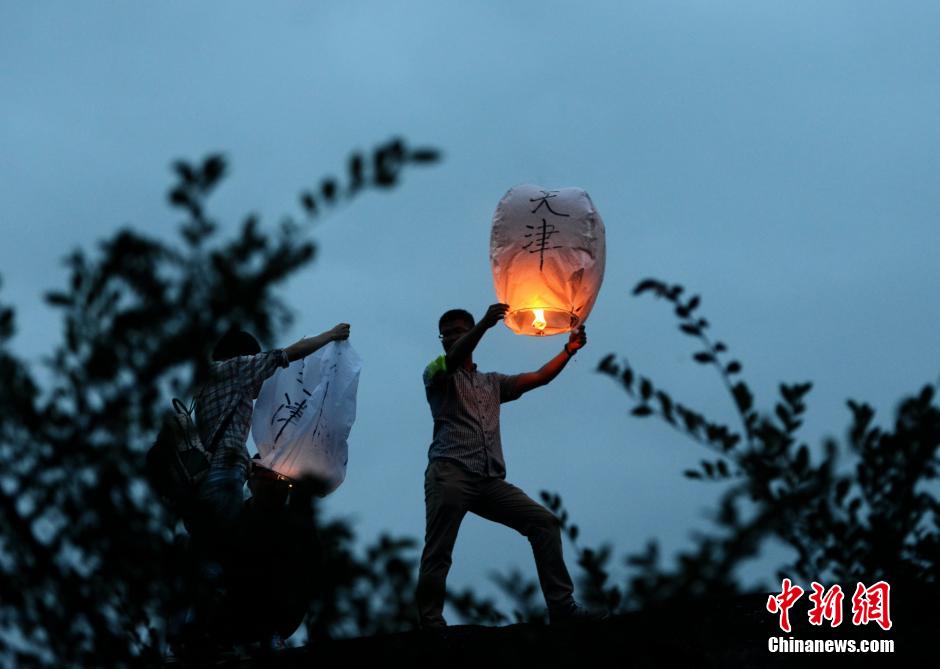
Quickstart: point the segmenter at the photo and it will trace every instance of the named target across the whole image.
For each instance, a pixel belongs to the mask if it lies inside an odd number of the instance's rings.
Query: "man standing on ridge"
[[[469,312],[458,309],[447,311],[439,320],[439,334],[445,353],[429,364],[423,373],[426,395],[435,424],[425,479],[426,527],[425,544],[421,560],[416,595],[420,626],[425,629],[447,626],[442,614],[446,579],[456,538],[462,519],[468,511],[517,530],[528,539],[532,547],[541,588],[547,604],[551,622],[598,617],[578,605],[573,598],[574,586],[563,561],[560,524],[553,514],[506,480],[499,425],[500,403],[518,399],[523,393],[551,382],[587,340],[583,325],[571,334],[563,350],[537,371],[510,376],[493,372],[479,373],[471,355],[485,332],[504,318],[509,305],[492,304],[478,324]]]

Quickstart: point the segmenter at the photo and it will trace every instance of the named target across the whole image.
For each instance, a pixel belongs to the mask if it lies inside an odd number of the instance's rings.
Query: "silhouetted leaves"
[[[684,304],[677,302],[675,310],[676,315],[682,318],[689,318],[694,310],[700,305],[700,297],[696,294]],[[671,299],[673,296],[678,297],[678,292],[668,294]]]
[[[841,502],[845,497],[849,490],[852,482],[848,479],[843,479],[838,482],[835,488],[835,494],[836,500]]]
[[[207,157],[203,162],[201,173],[199,180],[203,189],[207,192],[217,184],[225,174],[226,165],[223,157],[219,154],[214,154]]]
[[[632,388],[633,378],[633,371],[628,367],[626,367],[621,375],[621,379],[625,387],[629,389]]]
[[[664,391],[657,391],[656,396],[660,403],[662,416],[669,422],[673,422],[674,419],[672,413],[672,400]]]
[[[68,307],[72,306],[73,302],[73,297],[60,292],[53,291],[46,293],[45,298],[48,304],[55,306]]]
[[[348,191],[350,195],[354,194],[365,185],[364,159],[361,153],[355,153],[350,158],[348,164],[348,178],[349,180]]]
[[[633,291],[633,295],[639,295],[645,292],[653,290],[661,293],[663,289],[663,285],[661,282],[651,279],[645,279],[637,284]]]
[[[918,396],[917,401],[919,403],[925,407],[929,407],[935,395],[935,390],[933,386],[929,385],[925,385]]]
[[[171,204],[187,207],[190,205],[190,199],[186,189],[179,187],[170,191],[169,196],[169,200]]]
[[[337,193],[337,180],[330,178],[322,180],[320,187],[320,191],[321,195],[326,202],[331,203],[335,200]]]
[[[276,292],[281,283],[311,262],[316,246],[289,220],[275,232],[265,230],[257,218],[249,215],[229,239],[217,236],[218,225],[207,216],[207,197],[226,175],[226,160],[217,153],[196,164],[178,160],[171,167],[178,180],[168,192],[169,204],[187,216],[180,227],[182,241],[156,239],[126,228],[105,239],[93,254],[77,250],[67,256],[68,289],[47,292],[47,302],[63,315],[63,342],[50,356],[46,383],[40,394],[29,369],[9,353],[5,345],[13,330],[13,311],[0,305],[0,460],[5,476],[0,489],[0,575],[0,598],[0,655],[26,667],[36,665],[39,651],[55,666],[124,666],[158,661],[167,621],[188,606],[185,543],[143,481],[143,454],[153,437],[171,394],[188,398],[205,379],[211,346],[233,324],[253,332],[269,347],[290,324],[291,314]],[[315,602],[309,628],[319,634],[366,634],[410,628],[415,617],[413,598],[417,542],[383,535],[360,557],[351,550],[355,538],[346,522],[318,523],[324,547],[321,596]],[[300,196],[309,213],[317,208],[312,193]],[[8,631],[22,640],[21,650],[10,650]]]
[[[559,495],[547,492],[543,490],[540,494],[541,499],[552,512],[556,513],[560,510],[561,504],[561,500]]]
[[[809,460],[809,455],[807,447],[804,445],[799,448],[793,464],[795,472],[800,473],[806,470]]]
[[[420,164],[429,164],[438,162],[442,160],[442,153],[436,149],[422,148],[410,151],[409,160],[412,162]]]
[[[428,147],[409,149],[404,139],[394,138],[372,149],[371,153],[355,152],[350,155],[347,164],[345,181],[332,175],[324,178],[316,189],[303,191],[300,197],[301,204],[308,217],[312,219],[321,214],[326,208],[338,205],[341,201],[350,199],[370,188],[386,190],[398,185],[404,168],[408,165],[429,165],[441,161],[442,155],[439,150]]]
[[[600,361],[598,367],[598,371],[616,375],[617,371],[617,367],[615,361],[615,357],[613,354],[609,354]]]
[[[191,166],[184,161],[176,161],[171,165],[181,180],[187,184],[192,184],[198,180],[195,172]]]
[[[854,421],[850,437],[854,443],[859,443],[866,432],[874,416],[874,410],[868,404],[858,404],[851,400],[847,400],[847,404],[852,412]]]
[[[744,381],[730,381],[744,369],[739,361],[721,362],[719,355],[728,351],[723,341],[712,344],[705,333],[708,322],[691,314],[700,305],[697,296],[680,303],[681,287],[646,278],[634,288],[634,294],[650,293],[673,303],[682,333],[699,338],[706,348],[692,356],[701,364],[714,363],[731,395],[747,435],[746,448],[737,448],[742,436],[686,407],[657,389],[661,417],[703,445],[721,449],[729,460],[702,461],[699,468],[682,471],[687,479],[739,481],[726,489],[715,517],[721,531],[716,536],[699,535],[695,550],[678,555],[678,568],[669,573],[659,566],[654,544],[643,554],[628,557],[626,563],[639,571],[628,584],[626,601],[635,606],[720,596],[735,592],[738,587],[730,576],[735,566],[755,555],[762,542],[772,537],[792,547],[797,558],[779,573],[808,581],[828,572],[840,583],[881,579],[937,592],[940,586],[935,575],[940,557],[940,535],[936,521],[940,514],[940,503],[927,484],[939,476],[940,410],[932,404],[936,388],[930,385],[900,403],[893,431],[873,426],[874,410],[868,404],[847,401],[853,418],[849,431],[849,447],[857,459],[854,477],[834,477],[839,448],[833,439],[824,440],[824,453],[816,465],[809,446],[796,442],[812,383],[780,384],[780,398],[769,415],[754,409],[754,396]],[[629,396],[638,403],[631,413],[645,417],[655,412],[644,395],[623,384]],[[610,367],[599,370],[616,378],[621,372],[610,355]],[[741,499],[749,503],[746,515],[739,509]],[[680,420],[673,424],[670,411]]]
[[[306,211],[310,216],[315,216],[317,213],[317,205],[314,196],[308,192],[303,192],[300,197],[302,205]]]
[[[373,155],[373,166],[374,182],[377,187],[387,188],[395,185],[398,179],[399,172],[402,166],[405,155],[404,143],[399,139],[395,139],[380,148]]]
[[[753,397],[745,382],[739,382],[733,386],[732,391],[735,402],[741,412],[744,413],[749,412],[753,405]]]

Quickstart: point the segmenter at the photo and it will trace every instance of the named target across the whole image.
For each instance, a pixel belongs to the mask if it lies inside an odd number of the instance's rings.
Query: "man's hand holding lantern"
[[[481,322],[486,328],[490,328],[503,320],[509,308],[509,304],[497,303],[489,306],[486,313],[481,320]]]
[[[577,329],[572,331],[569,336],[569,339],[565,346],[565,350],[568,355],[572,356],[580,349],[586,345],[587,339],[584,325],[582,325]]]

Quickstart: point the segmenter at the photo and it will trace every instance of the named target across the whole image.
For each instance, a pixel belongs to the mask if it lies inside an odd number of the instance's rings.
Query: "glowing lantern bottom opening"
[[[575,314],[563,310],[544,307],[531,307],[510,311],[506,316],[507,325],[517,334],[525,335],[548,336],[570,332],[579,325],[579,319]]]

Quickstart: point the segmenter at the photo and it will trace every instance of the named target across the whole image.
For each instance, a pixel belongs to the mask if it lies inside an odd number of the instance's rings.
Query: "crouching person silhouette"
[[[425,480],[426,533],[416,593],[420,627],[426,629],[446,626],[442,613],[445,596],[445,582],[452,560],[452,552],[461,522],[468,511],[516,530],[530,540],[539,580],[552,622],[600,616],[579,606],[573,598],[574,586],[563,560],[560,526],[554,515],[507,481],[500,436],[500,404],[519,398],[522,394],[552,381],[586,342],[584,327],[572,332],[563,350],[537,371],[510,376],[493,372],[481,373],[473,362],[472,353],[486,331],[503,319],[509,306],[503,304],[492,304],[478,324],[466,310],[449,310],[439,319],[439,334],[445,354],[435,359],[424,371],[425,388],[434,423]]]

